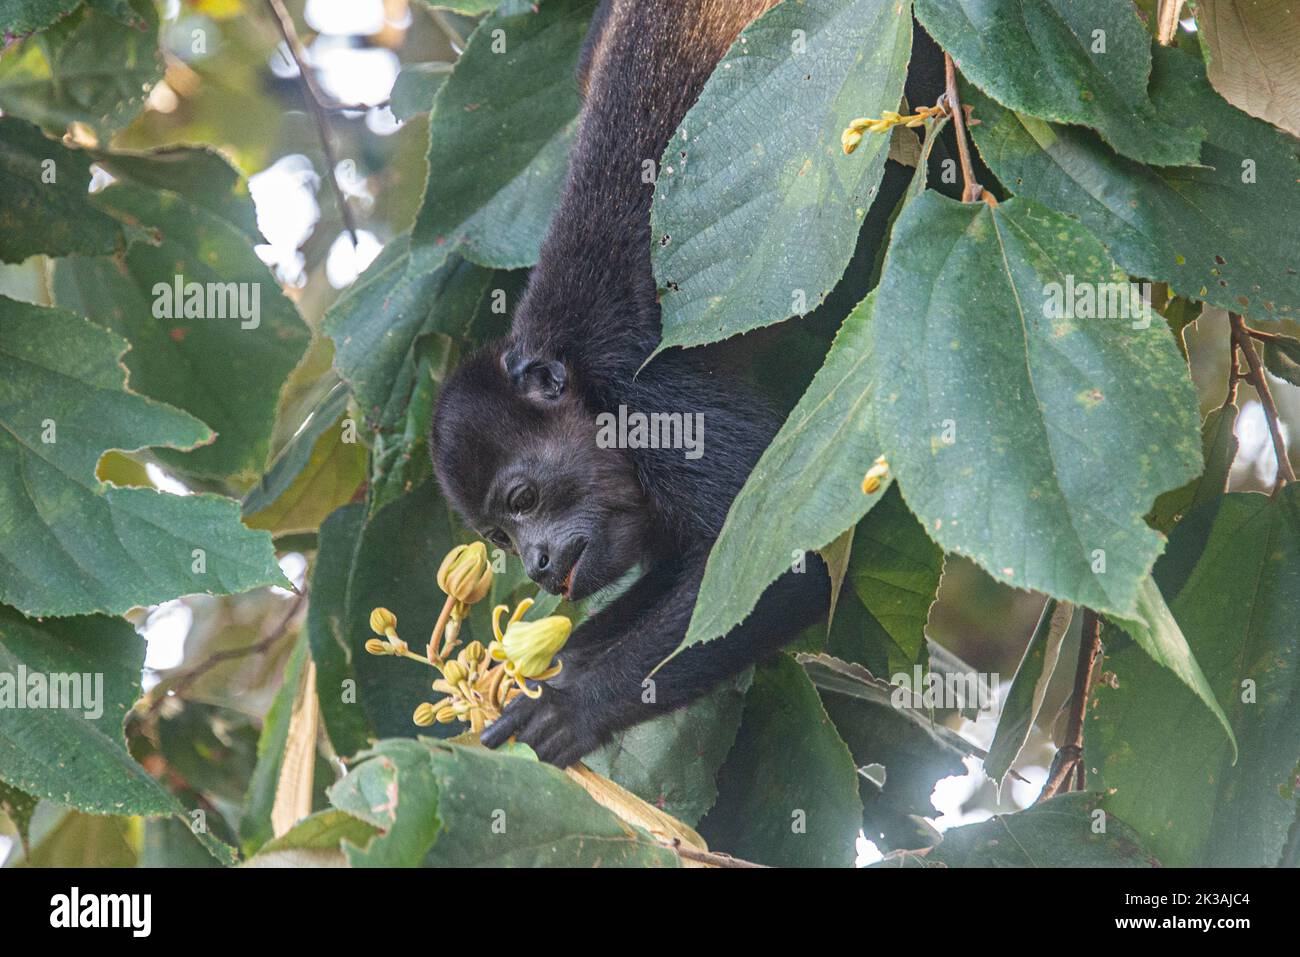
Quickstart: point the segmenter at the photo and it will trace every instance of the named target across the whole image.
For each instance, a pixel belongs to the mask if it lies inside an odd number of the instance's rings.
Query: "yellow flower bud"
[[[444,677],[447,682],[454,686],[467,678],[467,671],[458,661],[453,660],[447,662],[441,669]]]
[[[377,607],[372,610],[369,620],[370,627],[375,634],[383,636],[387,635],[389,631],[396,629],[397,621],[395,614],[386,608]]]
[[[436,719],[438,723],[447,724],[457,719],[457,714],[455,709],[450,705],[445,705],[437,709],[436,714]]]
[[[502,644],[506,657],[515,664],[517,672],[521,677],[533,677],[547,670],[553,657],[566,643],[572,628],[572,622],[564,616],[551,616],[535,621],[513,621],[506,630]]]
[[[437,709],[431,704],[426,702],[418,705],[413,714],[413,720],[416,725],[422,727],[427,727],[435,722],[437,715]]]
[[[372,638],[365,642],[365,649],[370,655],[382,656],[392,654],[391,646],[386,642],[376,638]]]
[[[475,542],[458,546],[448,553],[440,566],[437,576],[437,583],[444,592],[467,605],[476,603],[487,595],[493,579],[493,574],[486,547],[483,542]]]
[[[859,131],[851,129],[846,129],[842,135],[841,140],[842,147],[845,154],[851,154],[857,147],[860,143],[863,137],[863,133]]]
[[[862,490],[864,494],[873,494],[881,489],[882,481],[889,475],[889,465],[884,456],[879,456],[866,473],[862,483]]]

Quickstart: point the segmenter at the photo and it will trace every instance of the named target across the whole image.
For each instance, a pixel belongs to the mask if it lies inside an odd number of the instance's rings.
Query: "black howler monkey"
[[[467,359],[452,375],[438,400],[431,440],[436,475],[454,507],[485,538],[520,555],[529,576],[548,591],[579,600],[617,581],[639,562],[645,572],[623,595],[579,626],[560,656],[565,668],[539,699],[517,698],[482,737],[492,747],[515,735],[545,760],[565,767],[623,728],[685,704],[789,640],[826,611],[830,589],[825,567],[814,557],[802,573],[787,573],[771,585],[747,619],[723,638],[687,649],[654,673],[652,693],[643,682],[678,646],[686,632],[708,555],[729,508],[779,423],[741,382],[710,366],[699,350],[671,349],[640,368],[660,340],[660,311],[651,267],[649,214],[654,187],[642,180],[643,162],[658,159],[719,59],[747,23],[773,5],[776,0],[603,0],[593,19],[577,78],[585,96],[563,196],[507,336]],[[598,446],[596,416],[622,407],[641,413],[702,413],[707,436],[702,457],[688,459],[679,448],[616,449]]]

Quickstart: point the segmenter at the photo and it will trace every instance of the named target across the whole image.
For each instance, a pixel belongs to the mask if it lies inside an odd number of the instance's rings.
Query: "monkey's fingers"
[[[498,719],[486,728],[480,737],[480,742],[489,748],[496,748],[505,743],[522,728],[529,716],[531,700],[521,697],[509,705]]]

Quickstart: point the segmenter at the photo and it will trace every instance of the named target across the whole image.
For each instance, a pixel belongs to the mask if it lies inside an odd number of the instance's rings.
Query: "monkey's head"
[[[525,357],[502,341],[477,352],[457,368],[441,392],[434,416],[430,442],[435,472],[446,496],[465,521],[483,538],[520,556],[528,576],[548,591],[577,601],[616,581],[645,556],[651,520],[644,493],[630,460],[620,450],[598,446],[595,415],[586,407],[564,362]]]

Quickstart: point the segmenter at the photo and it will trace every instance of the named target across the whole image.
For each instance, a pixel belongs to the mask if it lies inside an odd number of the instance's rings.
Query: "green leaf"
[[[368,625],[371,609],[382,605],[397,614],[399,633],[421,651],[446,599],[433,582],[432,575],[454,543],[448,508],[431,481],[367,517],[363,502],[345,506],[330,516],[322,526],[307,621],[324,724],[335,751],[345,758],[364,747],[368,737],[411,737],[418,731],[411,718],[416,705],[435,697],[429,686],[435,675],[431,669],[401,658],[371,656],[364,651],[364,642],[373,636]],[[464,641],[474,638],[472,622],[467,622],[461,634]]]
[[[579,92],[574,76],[587,25],[594,7],[594,0],[550,0],[535,9],[489,15],[474,31],[453,72],[434,97],[429,126],[428,179],[411,240],[414,267],[420,275],[436,269],[454,251],[481,265],[512,269],[535,263],[543,235],[558,200],[579,104]],[[469,162],[473,157],[491,157],[491,163]]]
[[[121,338],[67,312],[0,299],[0,600],[32,615],[113,614],[190,593],[229,594],[268,584],[287,584],[276,562],[269,535],[242,527],[235,502],[213,495],[174,496],[147,489],[105,487],[95,477],[96,461],[107,448],[128,450],[161,445],[184,449],[211,439],[211,432],[192,416],[126,390],[125,372],[118,360],[127,347]]]
[[[1288,484],[1272,497],[1255,493],[1226,495],[1188,515],[1175,529],[1154,575],[1234,732],[1240,753],[1234,767],[1231,748],[1217,720],[1181,682],[1133,645],[1109,652],[1105,667],[1116,679],[1099,687],[1086,741],[1088,766],[1097,770],[1091,785],[1112,791],[1104,805],[1138,830],[1149,847],[1169,866],[1274,866],[1298,812],[1296,776],[1300,761],[1300,679],[1300,487]]]
[[[1164,599],[1156,582],[1148,575],[1141,588],[1135,614],[1128,616],[1110,616],[1112,621],[1124,630],[1152,659],[1166,668],[1199,697],[1206,706],[1219,720],[1232,746],[1232,761],[1237,759],[1237,744],[1230,721],[1216,699],[1215,694]]]
[[[392,431],[402,422],[415,384],[417,361],[413,346],[419,337],[439,332],[454,337],[469,336],[476,310],[492,285],[495,273],[454,255],[440,268],[425,271],[412,267],[409,236],[393,240],[355,283],[335,302],[323,320],[323,330],[336,344],[335,365],[351,389],[372,428]]]
[[[91,157],[84,152],[72,150],[44,136],[38,127],[16,118],[0,118],[0,185],[6,200],[0,211],[0,262],[19,262],[40,251],[55,257],[71,253],[106,254],[126,245],[121,222],[92,205],[88,191]]]
[[[361,847],[379,832],[377,827],[343,811],[330,809],[307,816],[283,835],[268,842],[260,850],[261,855],[292,850],[322,850],[337,849],[343,840]]]
[[[1259,318],[1300,318],[1300,164],[1294,139],[1230,106],[1209,88],[1202,65],[1190,55],[1166,48],[1155,49],[1151,96],[1163,114],[1194,116],[1210,130],[1202,149],[1202,166],[1193,168],[1150,167],[1114,154],[1094,133],[1012,113],[970,90],[967,96],[981,122],[971,128],[982,157],[1008,189],[1075,218],[1103,241],[1110,253],[1129,274],[1167,283],[1178,294]]]
[[[775,662],[758,667],[746,700],[740,734],[718,778],[719,800],[700,826],[711,847],[759,863],[781,866],[851,866],[855,857],[855,838],[863,820],[856,767],[847,746],[837,733],[804,669],[784,653]]]
[[[1148,82],[1151,71],[1151,38],[1142,25],[1130,0],[968,0],[955,4],[944,0],[916,0],[916,16],[944,50],[952,54],[964,76],[1006,107],[1051,121],[1095,127],[1115,151],[1141,162],[1163,165],[1196,165],[1205,131],[1184,124],[1197,121],[1198,114],[1165,114],[1148,98]]]
[[[1300,9],[1286,0],[1196,0],[1197,37],[1205,54],[1209,80],[1224,98],[1238,108],[1300,136],[1300,76],[1295,69],[1296,51],[1300,46]]]
[[[694,826],[717,801],[716,776],[735,740],[740,725],[745,696],[753,677],[748,671],[738,679],[730,681],[682,709],[665,714],[616,734],[609,744],[582,759],[586,765],[689,826]]]
[[[330,793],[336,805],[386,831],[364,848],[343,845],[352,866],[492,866],[507,867],[552,866],[676,866],[679,859],[645,832],[626,823],[596,803],[562,771],[537,761],[526,749],[496,751],[423,739],[416,741],[381,741]]]
[[[1180,488],[1162,494],[1156,501],[1148,520],[1156,530],[1167,534],[1185,514],[1223,494],[1226,490],[1229,474],[1238,449],[1235,427],[1238,411],[1237,405],[1231,404],[1215,408],[1206,417],[1202,426],[1202,453],[1205,465],[1201,474]]]
[[[1044,700],[1059,658],[1061,646],[1073,617],[1073,606],[1049,598],[1022,657],[1003,705],[985,764],[986,774],[999,788],[1021,752],[1035,723],[1039,721]]]
[[[877,325],[873,363],[878,399],[875,412],[879,436],[908,504],[943,550],[969,556],[1001,581],[1095,609],[1123,614],[1133,611],[1142,584],[1163,542],[1141,519],[1158,493],[1181,484],[1201,470],[1193,387],[1166,325],[1146,318],[1051,318],[1054,295],[1068,288],[1118,289],[1126,306],[1129,283],[1095,239],[1076,222],[1019,197],[997,206],[962,204],[928,191],[905,208],[895,228],[875,306],[890,322]]]
[[[863,477],[879,453],[870,419],[873,380],[870,375],[873,296],[868,296],[844,322],[821,370],[760,459],[733,504],[709,558],[689,629],[681,647],[722,636],[751,613],[766,587],[790,567],[794,553],[822,548],[853,526],[880,498],[880,494],[866,495],[860,490]]]
[[[145,23],[132,25],[88,5],[79,8],[42,33],[26,38],[0,58],[0,109],[60,132],[72,122],[83,122],[105,141],[139,114],[153,86],[162,78],[163,64],[157,41],[157,15],[150,0],[132,0],[131,7]]]
[[[341,383],[337,384],[279,454],[269,471],[247,494],[242,504],[243,521],[251,528],[267,529],[277,534],[315,530],[334,509],[349,501],[366,479],[367,451],[357,440],[355,427],[348,429],[348,393]]]
[[[250,482],[262,473],[268,454],[280,388],[306,350],[310,332],[238,225],[179,195],[121,181],[96,195],[97,206],[157,230],[159,244],[133,243],[123,259],[72,257],[56,262],[53,283],[56,303],[76,310],[125,337],[133,346],[126,359],[133,389],[193,413],[218,432],[217,442],[189,454],[161,451],[158,457],[175,470],[204,478],[228,478]],[[183,288],[177,296],[178,275]]]
[[[721,61],[664,153],[658,173],[652,215],[652,260],[661,295],[663,336],[660,348],[711,342],[812,311],[831,292],[853,254],[858,233],[883,173],[889,137],[867,137],[854,155],[844,156],[838,136],[853,118],[899,108],[913,30],[908,3],[891,0],[808,0],[778,5],[750,24]]]
[[[49,26],[82,4],[82,0],[9,0],[0,19],[0,33],[15,36],[20,36]],[[85,5],[112,15],[128,23],[136,22],[142,19],[133,9],[128,0],[85,0]]]
[[[188,201],[213,213],[235,226],[254,244],[265,241],[258,227],[255,206],[248,192],[247,183],[238,169],[213,148],[204,146],[168,146],[145,152],[117,152],[97,151],[93,154],[97,161],[114,176],[140,185],[181,195]]]
[[[1293,385],[1300,385],[1300,340],[1287,336],[1280,335],[1276,338],[1268,340],[1263,346],[1263,360],[1266,369],[1274,376]]]
[[[34,621],[0,605],[0,779],[27,793],[96,814],[141,815],[171,814],[179,810],[175,800],[127,752],[122,730],[126,714],[139,696],[139,678],[144,656],[144,642],[125,621],[99,616]],[[38,680],[42,686],[65,684],[56,675],[67,675],[81,707],[52,707],[49,697],[38,706],[31,696]]]
[[[857,525],[847,578],[861,609],[850,628],[831,628],[826,650],[839,657],[865,665],[875,672],[892,676],[900,672],[911,674],[914,666],[924,665],[928,657],[925,628],[942,573],[943,555],[904,503],[896,486],[891,485],[884,493],[876,493],[881,501]]]
[[[379,742],[374,749],[359,756],[362,760],[341,780],[328,790],[334,806],[380,829],[382,833],[363,845],[346,840],[342,848],[352,867],[418,867],[434,844],[443,828],[439,815],[439,784],[435,778],[428,748],[421,742],[397,739]]]
[[[446,81],[454,65],[445,62],[410,63],[401,69],[393,86],[391,94],[391,110],[399,120],[407,121],[417,115],[429,112],[436,93]]]
[[[921,867],[1024,868],[1066,867],[1075,868],[1145,868],[1161,866],[1143,847],[1136,832],[1122,821],[1102,811],[1102,794],[1074,791],[1014,813],[996,815],[989,820],[955,828],[945,832],[942,843],[924,854],[906,854],[889,858],[877,867]]]
[[[857,764],[859,793],[863,806],[863,828],[866,836],[885,849],[924,846],[935,842],[934,829],[924,820],[938,813],[930,798],[938,779],[965,773],[964,756],[984,755],[949,729],[932,721],[927,708],[908,706],[909,696],[854,664],[830,656],[798,654],[796,658],[820,692],[823,704]]]

